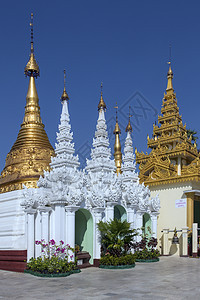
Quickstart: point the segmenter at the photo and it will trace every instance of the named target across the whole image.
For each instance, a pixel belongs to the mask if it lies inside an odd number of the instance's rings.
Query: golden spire
[[[129,105],[129,121],[125,131],[128,132],[132,132],[133,131],[130,121],[130,117],[132,117],[132,115],[130,113],[131,108]]]
[[[102,92],[103,85],[101,82],[101,96],[98,106],[98,110],[102,109],[105,110],[106,110],[106,105],[103,99]]]
[[[166,90],[167,94],[172,93],[173,93],[174,89],[173,88],[172,81],[173,77],[173,73],[171,67],[171,62],[168,62],[169,66],[169,69],[167,75],[168,82],[167,84],[167,88]]]
[[[117,176],[120,173],[122,173],[121,168],[122,160],[121,145],[119,135],[120,133],[121,135],[121,131],[119,127],[118,121],[118,117],[117,113],[118,107],[116,102],[116,106],[113,108],[116,108],[116,121],[115,128],[113,132],[115,135],[114,153],[114,157],[115,161]]]
[[[39,178],[43,173],[44,170],[48,170],[51,157],[55,155],[44,128],[44,124],[42,122],[40,114],[39,100],[35,83],[35,77],[39,76],[39,68],[34,57],[33,48],[33,14],[31,14],[31,50],[30,59],[25,69],[25,75],[29,77],[29,84],[26,98],[26,102],[24,119],[17,137],[17,139],[7,156],[4,170],[2,172],[0,178],[0,193],[21,189],[24,183],[28,187],[37,187],[37,182]]]
[[[66,70],[64,70],[64,88],[63,93],[61,97],[61,101],[67,100],[68,102],[69,98],[69,97],[66,91]]]
[[[167,88],[166,90],[167,94],[172,94],[174,91],[172,83],[173,75],[173,73],[171,67],[171,43],[169,46],[169,60],[168,65],[169,63],[169,69],[167,75],[168,82],[167,84]]]

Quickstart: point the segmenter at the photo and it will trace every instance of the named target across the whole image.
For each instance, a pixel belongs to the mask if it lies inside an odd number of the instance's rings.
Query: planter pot
[[[79,269],[75,270],[73,270],[69,272],[65,273],[51,274],[44,274],[37,272],[36,272],[29,270],[24,270],[24,273],[27,273],[35,276],[42,277],[66,277],[72,274],[76,273],[80,273],[82,271]]]
[[[106,269],[128,269],[136,267],[135,266],[135,264],[131,264],[133,265],[120,265],[116,266],[110,265],[100,265],[99,268]]]
[[[159,258],[155,258],[151,259],[136,259],[136,262],[142,262],[146,263],[157,262],[159,261]]]

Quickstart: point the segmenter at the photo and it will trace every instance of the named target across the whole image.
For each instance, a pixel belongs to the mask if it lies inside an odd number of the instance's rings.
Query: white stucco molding
[[[197,189],[193,190],[189,190],[183,191],[183,194],[194,193],[196,197],[197,196],[200,196],[200,190],[195,190]]]

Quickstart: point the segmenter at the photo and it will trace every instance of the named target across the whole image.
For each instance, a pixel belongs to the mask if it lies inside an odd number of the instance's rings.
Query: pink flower
[[[62,250],[61,248],[61,253],[64,253],[65,252],[65,248],[63,248]]]
[[[70,258],[71,260],[73,257],[73,255],[71,255]]]
[[[63,245],[64,243],[61,239],[60,243]]]

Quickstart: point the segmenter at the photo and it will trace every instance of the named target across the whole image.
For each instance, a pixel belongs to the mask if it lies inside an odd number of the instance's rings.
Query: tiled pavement
[[[29,274],[17,273],[0,270],[0,299],[51,299],[59,300],[66,299],[87,299],[122,299],[126,300],[131,299],[188,299],[193,300],[200,299],[200,259],[172,257],[161,257],[160,262],[152,263],[137,263],[135,268],[124,270],[109,270],[94,268],[83,269],[81,273],[62,278],[42,278],[33,276]]]

